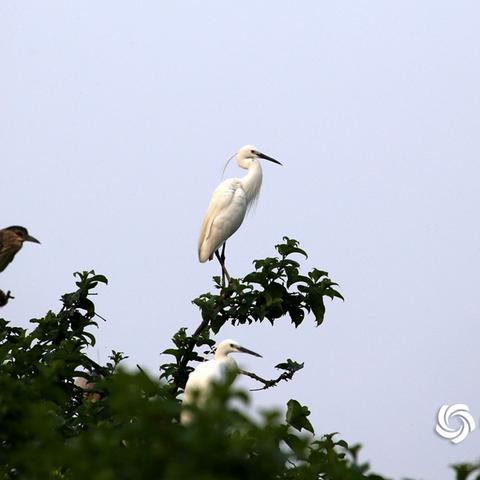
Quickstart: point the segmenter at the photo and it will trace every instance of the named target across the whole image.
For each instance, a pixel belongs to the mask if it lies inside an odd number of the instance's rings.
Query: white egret
[[[191,405],[195,403],[199,406],[203,405],[208,397],[212,383],[224,383],[230,372],[238,371],[238,367],[234,359],[229,356],[230,353],[238,352],[247,353],[261,358],[261,355],[241,346],[234,340],[228,339],[223,341],[217,346],[214,359],[199,364],[189,376],[185,389],[183,401],[183,405]],[[180,419],[182,424],[188,423],[192,418],[192,412],[183,408]]]
[[[225,267],[225,242],[241,225],[246,213],[258,197],[262,182],[262,170],[259,159],[264,159],[282,165],[278,161],[260,152],[253,145],[246,145],[240,149],[236,155],[237,162],[240,167],[249,171],[243,178],[233,178],[223,181],[214,191],[206,214],[201,227],[198,245],[198,251],[199,261],[203,263],[212,259],[215,254],[222,267],[222,284],[225,276],[230,281],[230,277]],[[222,254],[218,253],[222,246]]]

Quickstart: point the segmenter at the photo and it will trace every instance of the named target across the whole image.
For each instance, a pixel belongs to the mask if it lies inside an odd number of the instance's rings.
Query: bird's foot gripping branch
[[[305,274],[301,272],[301,264],[293,258],[308,258],[307,253],[301,249],[297,240],[284,237],[283,242],[275,246],[277,256],[254,261],[254,271],[248,274],[242,279],[232,278],[228,286],[222,286],[220,277],[214,277],[214,284],[219,293],[206,293],[193,300],[201,312],[202,321],[193,334],[189,337],[184,328],[180,329],[174,337],[175,348],[170,348],[163,353],[175,356],[175,363],[169,363],[162,366],[162,378],[173,380],[175,394],[184,387],[192,368],[188,362],[204,360],[202,356],[195,352],[195,347],[212,347],[214,342],[210,337],[210,333],[217,334],[226,323],[234,325],[258,322],[266,320],[273,324],[283,317],[288,317],[295,327],[300,326],[308,314],[312,313],[316,325],[321,325],[325,315],[325,299],[343,298],[336,288],[337,284],[330,279],[327,272],[314,268]],[[262,389],[271,387],[281,381],[291,379],[296,372],[304,366],[289,359],[275,367],[284,371],[277,379],[266,380],[248,372],[244,373],[264,384]]]

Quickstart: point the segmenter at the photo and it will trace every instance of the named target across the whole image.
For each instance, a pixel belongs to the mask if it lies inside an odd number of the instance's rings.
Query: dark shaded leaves
[[[287,404],[286,422],[294,428],[300,431],[304,429],[312,433],[314,433],[313,427],[307,417],[311,414],[307,406],[302,406],[297,400],[290,399]]]

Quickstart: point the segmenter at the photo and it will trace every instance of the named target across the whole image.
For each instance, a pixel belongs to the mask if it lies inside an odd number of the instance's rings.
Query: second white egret
[[[214,359],[199,364],[189,376],[185,389],[183,401],[183,405],[191,405],[196,402],[197,406],[202,406],[208,397],[212,383],[220,383],[225,382],[230,371],[238,371],[238,367],[234,359],[229,356],[230,353],[238,352],[247,353],[261,358],[261,355],[243,347],[234,340],[228,339],[222,341],[216,348]],[[192,412],[187,409],[183,409],[181,415],[181,423],[187,424],[192,418]]]
[[[259,194],[262,182],[262,170],[259,159],[264,159],[280,165],[278,161],[260,152],[253,145],[246,145],[240,149],[236,155],[237,162],[240,167],[249,171],[243,178],[233,178],[223,181],[216,189],[213,194],[206,214],[201,227],[198,245],[198,254],[200,262],[206,262],[216,256],[222,266],[222,281],[225,277],[230,281],[230,277],[225,267],[225,242],[240,226],[249,208],[255,201]],[[218,251],[222,247],[221,255]]]

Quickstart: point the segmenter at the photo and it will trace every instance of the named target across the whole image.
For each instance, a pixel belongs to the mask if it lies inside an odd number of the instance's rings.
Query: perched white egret
[[[217,346],[214,359],[199,364],[189,376],[185,389],[183,401],[183,405],[191,405],[196,402],[198,406],[202,405],[208,397],[212,383],[223,383],[228,377],[229,372],[233,372],[238,371],[238,367],[234,359],[227,355],[231,353],[238,352],[247,353],[261,358],[261,355],[241,346],[234,340],[228,339],[223,341]],[[184,409],[181,414],[181,423],[188,423],[192,417],[192,413],[188,410]]]
[[[229,281],[229,275],[225,267],[225,242],[241,225],[248,209],[255,201],[259,194],[262,181],[262,170],[259,159],[264,159],[282,165],[278,161],[260,152],[253,145],[246,145],[240,149],[236,155],[237,162],[240,167],[249,171],[243,178],[233,178],[223,181],[216,189],[213,194],[206,214],[201,227],[198,245],[198,255],[201,263],[212,260],[214,253],[222,266],[222,279],[226,276]],[[222,254],[218,253],[221,246]]]

